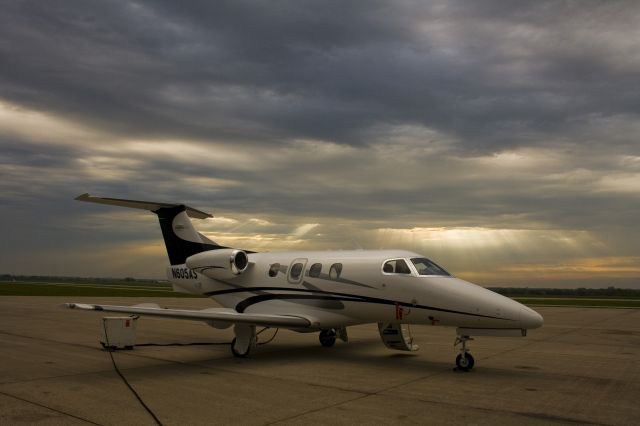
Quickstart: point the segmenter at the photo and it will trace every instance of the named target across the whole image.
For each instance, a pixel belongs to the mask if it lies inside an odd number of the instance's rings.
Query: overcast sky
[[[0,165],[0,273],[105,276],[163,277],[167,258],[154,214],[75,202],[72,198],[86,191],[94,195],[186,203],[216,216],[195,225],[217,242],[254,250],[386,248],[408,249],[423,253],[463,278],[485,285],[578,286],[640,286],[640,6],[637,2],[339,1],[98,2],[100,1],[2,2],[0,17]]]

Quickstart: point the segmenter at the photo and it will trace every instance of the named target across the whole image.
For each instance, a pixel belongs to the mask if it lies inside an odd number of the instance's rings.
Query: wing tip
[[[102,310],[102,307],[98,305],[87,304],[83,303],[64,303],[63,306],[69,309],[93,310]]]

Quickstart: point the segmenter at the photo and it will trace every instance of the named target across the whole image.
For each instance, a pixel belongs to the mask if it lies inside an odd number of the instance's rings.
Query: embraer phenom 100
[[[122,306],[73,303],[65,304],[70,308],[148,315],[203,321],[216,328],[234,327],[235,337],[231,345],[233,356],[245,358],[257,343],[256,326],[284,328],[300,332],[319,332],[320,343],[325,347],[333,346],[336,340],[348,341],[347,326],[377,322],[382,341],[390,349],[409,351],[418,350],[408,330],[408,323],[457,327],[456,343],[461,345],[455,363],[460,370],[473,369],[474,359],[468,351],[467,342],[473,336],[525,336],[528,329],[539,328],[543,322],[541,315],[517,302],[481,287],[455,277],[426,257],[409,251],[391,250],[256,252],[221,246],[196,231],[188,217],[205,219],[212,215],[184,205],[97,197],[84,194],[75,199],[82,201],[148,210],[158,216],[170,262],[166,275],[176,291],[212,297],[223,307],[198,310],[166,309],[153,304]]]

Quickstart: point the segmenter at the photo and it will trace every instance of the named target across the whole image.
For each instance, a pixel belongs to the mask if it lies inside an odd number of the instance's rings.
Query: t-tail
[[[188,257],[206,251],[228,248],[217,244],[195,230],[191,222],[190,217],[202,219],[214,217],[210,214],[182,204],[175,204],[134,200],[90,196],[88,193],[76,197],[76,200],[81,201],[139,209],[148,210],[154,213],[158,216],[163,237],[171,265],[183,265]]]

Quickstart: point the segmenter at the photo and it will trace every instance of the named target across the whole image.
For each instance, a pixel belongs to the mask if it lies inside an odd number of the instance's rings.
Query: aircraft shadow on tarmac
[[[418,353],[390,351],[387,353],[374,349],[382,344],[379,339],[359,340],[352,344],[338,344],[331,348],[324,348],[314,344],[305,345],[286,343],[274,343],[256,350],[250,358],[239,359],[226,355],[226,345],[214,345],[218,349],[207,350],[208,346],[200,346],[195,352],[187,350],[183,351],[183,347],[166,349],[171,353],[163,354],[163,349],[150,351],[143,347],[132,351],[118,352],[128,355],[153,358],[173,362],[169,365],[151,365],[137,370],[136,375],[142,375],[144,369],[153,375],[162,374],[176,375],[175,363],[185,366],[230,370],[240,372],[243,364],[253,373],[257,367],[264,371],[281,368],[284,364],[296,364],[306,368],[310,362],[323,369],[333,365],[352,369],[351,365],[364,372],[373,369],[391,375],[398,373],[406,374],[410,371],[418,372],[422,375],[454,370],[454,363],[425,358]],[[428,352],[428,345],[425,345],[423,351]]]

